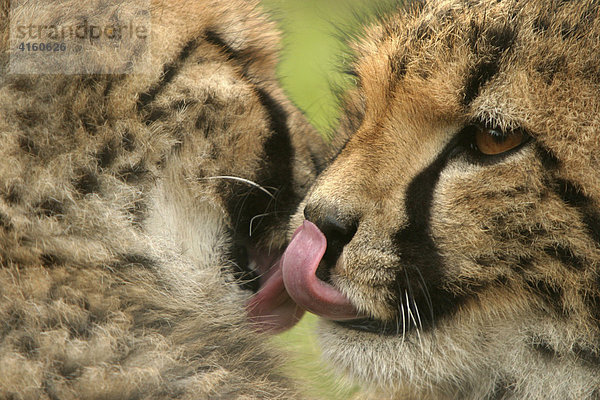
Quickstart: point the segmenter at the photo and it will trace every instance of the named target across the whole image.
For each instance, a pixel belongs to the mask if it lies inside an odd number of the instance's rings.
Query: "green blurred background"
[[[304,111],[311,122],[323,133],[328,133],[337,118],[337,108],[335,98],[330,89],[332,85],[344,87],[351,81],[342,73],[344,61],[348,59],[346,47],[342,40],[362,31],[361,25],[372,18],[374,14],[382,13],[400,2],[396,0],[262,0],[263,6],[278,24],[283,33],[283,50],[278,71],[281,82],[291,99]]]
[[[339,110],[332,87],[343,88],[351,84],[351,79],[343,75],[344,65],[348,60],[347,49],[343,39],[360,32],[362,23],[372,18],[375,13],[384,12],[399,1],[393,0],[262,0],[263,5],[284,33],[283,52],[278,69],[280,81],[290,97],[306,114],[311,123],[326,137],[334,129]],[[328,400],[346,400],[356,392],[356,388],[334,376],[330,368],[321,361],[315,335],[317,320],[313,315],[307,314],[295,328],[274,338],[276,344],[288,350],[293,356],[286,367],[287,373],[299,380],[305,394],[310,398]]]

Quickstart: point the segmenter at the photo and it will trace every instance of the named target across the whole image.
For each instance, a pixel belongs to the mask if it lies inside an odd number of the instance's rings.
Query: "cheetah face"
[[[360,379],[386,387],[452,387],[459,380],[466,386],[493,387],[497,379],[516,379],[514,369],[545,363],[539,343],[555,342],[557,355],[573,330],[566,325],[579,326],[581,344],[597,337],[597,284],[592,266],[600,254],[599,235],[598,114],[598,61],[588,48],[600,24],[596,18],[582,19],[584,4],[563,4],[548,10],[544,2],[442,1],[395,15],[370,30],[365,40],[356,46],[358,87],[349,97],[352,109],[362,109],[359,126],[331,166],[319,178],[295,219],[295,233],[283,259],[283,278],[289,294],[300,306],[322,317],[321,334],[325,354],[335,364]],[[572,29],[564,33],[565,20]]]

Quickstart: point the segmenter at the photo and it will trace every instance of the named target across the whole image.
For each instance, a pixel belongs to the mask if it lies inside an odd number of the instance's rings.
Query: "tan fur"
[[[358,127],[341,153],[320,178],[305,202],[305,213],[318,225],[333,216],[341,225],[357,228],[332,267],[330,280],[361,310],[385,327],[397,327],[397,333],[362,332],[334,322],[323,321],[320,331],[325,356],[341,371],[398,399],[591,399],[600,397],[600,173],[599,5],[594,1],[476,1],[446,0],[412,4],[369,29],[364,39],[355,46],[358,90],[348,97],[351,111],[344,127]],[[469,149],[459,146],[439,164],[441,150],[474,121],[507,131],[522,128],[532,136],[532,141],[503,158],[485,162],[474,161]],[[303,217],[299,213],[292,227],[297,227]]]
[[[232,282],[233,255],[242,246],[279,251],[285,243],[284,223],[314,177],[320,140],[297,110],[290,104],[274,79],[278,37],[272,25],[260,14],[254,1],[152,1],[151,69],[144,74],[64,75],[9,75],[8,9],[9,2],[0,0],[0,325],[0,398],[25,399],[158,399],[296,398],[296,392],[277,371],[277,362],[261,335],[254,332],[245,320],[244,305],[250,294]],[[46,14],[35,13],[36,2],[25,2],[18,12],[31,16],[33,24],[74,24],[91,9],[101,21],[127,21],[132,2],[72,1],[62,2]],[[96,52],[91,57],[106,70],[127,63],[131,54]],[[250,185],[214,176],[237,176],[256,182],[274,193],[274,200]],[[249,236],[248,219],[266,210],[270,214],[254,222],[253,236]]]

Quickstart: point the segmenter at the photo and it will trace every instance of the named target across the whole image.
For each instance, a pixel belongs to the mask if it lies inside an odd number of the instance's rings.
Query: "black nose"
[[[325,236],[327,240],[327,249],[317,270],[316,274],[318,278],[324,281],[329,281],[331,270],[335,265],[345,245],[351,241],[358,227],[357,219],[349,216],[344,215],[334,208],[324,206],[308,204],[304,210],[304,214],[305,218],[315,224]]]

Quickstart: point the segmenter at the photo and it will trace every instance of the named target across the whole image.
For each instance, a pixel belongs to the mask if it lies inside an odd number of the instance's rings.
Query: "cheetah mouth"
[[[289,328],[299,320],[305,310],[324,318],[335,321],[341,321],[360,320],[365,318],[342,292],[330,284],[319,279],[315,273],[325,253],[327,245],[326,237],[312,222],[304,221],[303,225],[296,230],[289,245],[282,256],[266,274],[261,277],[262,283],[258,291],[250,300],[247,307],[250,320],[256,324],[259,330],[273,332],[279,332]]]
[[[344,321],[333,321],[338,325],[344,328],[352,330],[373,333],[386,336],[398,336],[406,333],[406,326],[396,321],[392,322],[388,322],[372,318],[361,318],[359,319]]]
[[[327,248],[327,241],[325,236],[316,225],[309,221],[304,221],[302,226],[297,229],[283,256],[282,268],[285,286],[290,296],[304,309],[324,318],[332,320],[349,320],[364,317],[341,291],[329,283],[319,279],[316,273]]]

